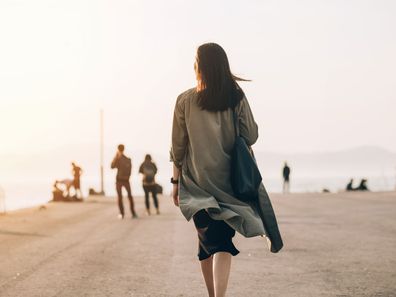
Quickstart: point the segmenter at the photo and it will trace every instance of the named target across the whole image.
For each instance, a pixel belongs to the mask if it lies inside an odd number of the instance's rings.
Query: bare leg
[[[68,186],[66,190],[67,196],[68,197],[70,197],[70,186]]]
[[[213,267],[214,282],[215,290],[215,296],[218,297],[224,297],[227,289],[228,281],[230,273],[231,263],[231,254],[226,252],[218,252],[213,256],[214,260]]]
[[[76,197],[79,197],[81,199],[83,199],[82,189],[81,191],[80,187],[78,190],[79,196]]]
[[[206,286],[208,291],[209,297],[215,297],[214,287],[213,274],[213,256],[210,257],[204,260],[200,261],[202,273],[205,281]]]

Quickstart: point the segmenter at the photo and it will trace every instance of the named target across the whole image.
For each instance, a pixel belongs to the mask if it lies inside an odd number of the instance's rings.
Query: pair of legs
[[[133,198],[131,193],[131,189],[129,181],[117,181],[116,184],[116,189],[118,197],[118,204],[120,213],[122,216],[123,218],[124,214],[124,210],[122,194],[122,190],[123,186],[125,188],[127,192],[127,196],[129,201],[130,206],[130,210],[133,217],[135,217],[137,216],[134,208],[134,203]]]
[[[151,192],[154,204],[157,214],[159,214],[159,206],[158,202],[156,186],[154,185],[143,185],[143,187],[145,194],[145,203],[146,209],[148,214],[150,214],[150,206],[149,195]]]
[[[221,297],[225,296],[229,278],[231,265],[231,256],[236,256],[239,252],[232,242],[232,239],[235,234],[235,230],[230,227],[225,221],[212,219],[206,210],[199,210],[193,217],[194,222],[198,235],[199,242],[198,255],[199,260],[200,260],[202,273],[207,287],[208,293],[210,297]]]
[[[75,178],[73,181],[73,185],[75,192],[76,197],[80,198],[82,199],[83,197],[82,192],[80,186],[80,180],[79,178]]]
[[[289,193],[290,191],[290,184],[289,179],[285,179],[283,183],[283,191],[284,195],[285,193]]]
[[[204,260],[200,261],[202,273],[203,275],[208,292],[209,297],[224,297],[227,289],[228,281],[230,273],[232,255],[227,252],[218,252],[208,258]]]

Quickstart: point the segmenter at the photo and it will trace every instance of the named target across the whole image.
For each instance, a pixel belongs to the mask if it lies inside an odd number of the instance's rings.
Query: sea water
[[[16,180],[0,180],[0,212],[8,211],[37,206],[46,203],[52,199],[52,190],[53,180],[42,178],[34,178],[26,179]],[[324,188],[334,192],[343,191],[346,185],[349,181],[349,177],[322,177],[318,178],[312,177],[292,177],[290,183],[291,192],[299,193],[308,192],[322,192]],[[371,177],[364,177],[368,179],[368,187],[373,191],[391,191],[395,190],[395,178],[390,176],[373,176]],[[263,176],[263,180],[268,192],[282,192],[282,182],[281,178],[267,177]],[[81,184],[84,196],[87,197],[89,188],[93,188],[99,192],[99,179],[91,177],[81,178]],[[131,178],[132,193],[136,197],[144,195],[140,176],[135,176]],[[169,199],[172,187],[167,176],[158,176],[156,181],[164,187],[164,199]],[[116,195],[115,188],[115,181],[111,178],[107,178],[105,185],[106,196],[113,197]],[[357,179],[354,186],[359,185]]]

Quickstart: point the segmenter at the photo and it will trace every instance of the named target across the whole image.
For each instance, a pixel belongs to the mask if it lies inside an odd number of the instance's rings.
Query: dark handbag
[[[163,187],[157,183],[154,185],[156,193],[159,194],[163,194]]]
[[[235,141],[231,157],[231,184],[236,198],[244,202],[255,201],[258,197],[258,191],[262,178],[253,155],[245,140],[240,136],[239,129],[239,121],[235,110],[233,110],[233,114],[235,131]]]

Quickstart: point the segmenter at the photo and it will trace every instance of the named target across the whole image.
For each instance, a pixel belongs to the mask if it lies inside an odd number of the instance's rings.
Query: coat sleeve
[[[174,111],[172,131],[172,143],[170,155],[170,160],[174,163],[176,167],[181,168],[186,152],[188,141],[188,136],[186,124],[185,119],[185,101],[183,100],[183,96],[179,96],[176,103]]]
[[[257,124],[254,119],[250,106],[246,98],[243,98],[241,102],[240,103],[238,111],[239,125],[240,134],[245,140],[248,146],[251,146],[257,141],[258,137],[258,128]]]
[[[118,167],[118,163],[119,159],[116,155],[116,158],[115,156],[111,164],[111,169],[119,168]]]

